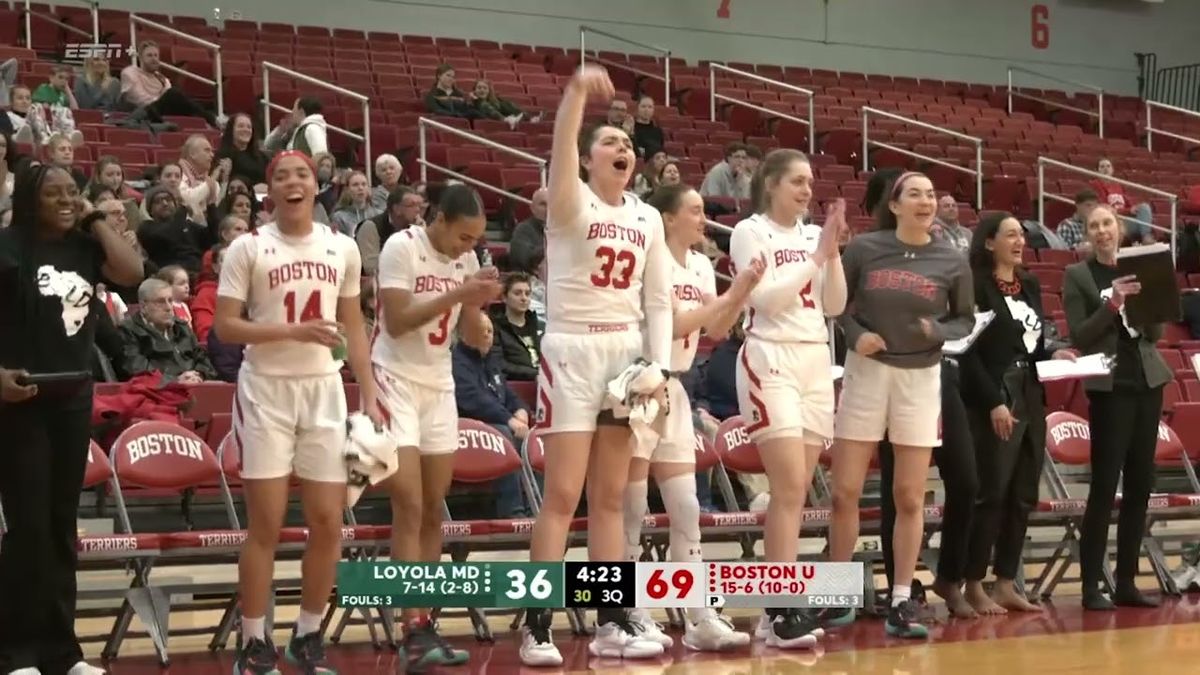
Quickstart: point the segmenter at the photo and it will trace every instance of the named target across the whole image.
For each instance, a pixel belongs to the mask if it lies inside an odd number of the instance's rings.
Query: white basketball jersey
[[[312,320],[336,321],[338,298],[357,297],[360,292],[361,258],[355,241],[321,223],[314,223],[312,233],[299,237],[284,235],[273,221],[235,239],[226,252],[221,270],[218,295],[243,301],[250,321],[275,324],[297,324]],[[330,348],[315,343],[285,341],[247,345],[242,366],[255,374],[277,376],[313,376],[337,373],[342,366],[342,361],[334,359]]]
[[[412,292],[414,302],[423,303],[438,297],[462,284],[465,279],[479,271],[478,257],[471,250],[452,260],[435,250],[424,227],[412,227],[395,234],[386,241],[379,258],[378,277],[378,290],[397,289]],[[379,301],[372,350],[372,361],[396,375],[428,387],[444,390],[454,390],[450,348],[461,311],[461,304],[455,304],[450,310],[422,326],[394,338],[386,330],[386,307]]]
[[[716,296],[715,275],[710,260],[700,252],[688,250],[684,266],[672,257],[672,303],[673,313],[685,312],[697,309]],[[701,331],[697,330],[682,338],[673,341],[671,350],[670,369],[675,372],[685,372],[691,368],[696,354]]]
[[[806,262],[816,250],[821,232],[820,226],[804,224],[800,221],[789,227],[780,226],[761,214],[756,214],[738,223],[731,238],[730,251],[735,270],[744,269],[755,258],[765,257],[766,267],[761,284],[769,284],[792,272],[794,266]],[[746,334],[763,340],[779,342],[828,342],[828,329],[821,300],[824,270],[818,270],[810,281],[783,310],[771,315],[761,312],[751,297],[744,325]]]
[[[662,221],[658,211],[630,193],[625,193],[622,205],[617,207],[606,204],[583,182],[576,183],[582,210],[566,223],[548,222],[546,230],[547,298],[547,332],[555,332],[555,326],[566,323],[587,325],[594,324],[639,323],[643,320],[643,275],[652,244],[665,245]]]

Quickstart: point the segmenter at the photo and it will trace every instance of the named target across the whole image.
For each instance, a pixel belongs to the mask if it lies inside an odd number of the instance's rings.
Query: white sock
[[[643,519],[648,511],[648,480],[628,482],[625,493],[624,526],[626,542],[626,561],[638,562],[642,554],[641,537]]]
[[[305,610],[301,609],[296,625],[296,636],[304,636],[319,631],[323,617],[323,613],[311,613]]]
[[[898,606],[911,598],[911,585],[894,585],[892,590],[891,599],[891,606],[894,607]]]
[[[669,557],[672,562],[702,562],[701,538],[699,522],[700,510],[694,473],[685,473],[668,479],[657,484],[670,521],[669,532]],[[697,622],[715,613],[711,608],[689,608],[687,612],[690,621]]]
[[[265,640],[265,617],[251,618],[242,617],[242,635],[245,640],[254,639]]]

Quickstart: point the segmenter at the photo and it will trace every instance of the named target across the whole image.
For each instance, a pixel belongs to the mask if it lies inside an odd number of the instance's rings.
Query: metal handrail
[[[291,112],[292,108],[271,102],[269,81],[270,73],[274,71],[308,84],[326,89],[340,95],[355,99],[361,103],[364,123],[363,135],[331,124],[326,123],[327,130],[335,132],[354,140],[363,142],[365,155],[365,174],[369,185],[372,181],[373,157],[371,152],[370,121],[370,108],[369,97],[271,62],[262,62],[263,91],[262,100],[264,120],[264,129],[271,130],[270,110],[274,109],[284,112]]]
[[[133,65],[138,66],[138,44],[136,30],[138,24],[161,31],[167,34],[203,47],[214,54],[214,78],[210,79],[187,71],[167,63],[161,63],[161,66],[169,71],[200,82],[216,88],[217,116],[224,117],[224,100],[221,47],[217,44],[197,37],[164,24],[146,19],[130,12],[129,18],[130,34],[130,40],[133,51],[131,58]]]
[[[1121,215],[1122,219],[1149,226],[1153,229],[1170,233],[1173,259],[1176,251],[1177,235],[1178,195],[1146,185],[1089,170],[1039,155],[1038,162],[1038,220],[1045,226],[1045,202],[1047,198],[1074,205],[1074,200],[1045,190],[1045,166],[1052,166],[1103,181],[1115,183],[1164,198],[1170,202],[1170,227],[1163,227],[1128,216]]]
[[[715,63],[709,63],[710,121],[716,121],[716,101],[720,100],[732,104],[737,105],[806,125],[809,133],[809,152],[815,152],[815,115],[814,92],[808,89],[746,71]],[[718,70],[804,95],[808,97],[808,116],[807,120],[738,99],[716,93],[716,74]]]
[[[97,42],[99,41],[98,13],[94,3],[84,3],[92,4],[93,28],[93,35],[80,28],[67,23],[54,16],[32,10],[31,0],[25,0],[24,7],[25,47],[32,49],[32,18],[36,17],[79,35],[92,39]]]
[[[983,210],[983,162],[982,155],[983,139],[943,127],[867,106],[862,106],[862,151],[863,171],[869,170],[869,148],[873,146],[892,150],[901,154],[923,160],[974,176],[976,180],[976,209]],[[872,114],[920,128],[948,135],[974,144],[976,151],[975,168],[973,169],[950,163],[943,160],[880,141],[870,141],[869,136],[869,118]]]
[[[1176,112],[1191,116],[1200,119],[1200,112],[1195,111],[1155,101],[1145,100],[1146,122],[1146,149],[1153,151],[1152,137],[1155,133],[1179,140],[1200,144],[1200,138],[1191,137],[1160,129],[1153,128],[1151,117],[1151,112],[1153,108],[1159,108]]]
[[[98,43],[100,39],[99,14],[99,2],[92,0],[74,0],[77,4],[81,4],[86,6],[90,9],[90,13],[92,18],[92,39]]]
[[[1034,101],[1098,118],[1098,134],[1100,138],[1104,138],[1104,89],[1098,86],[1061,77],[1022,67],[1009,65],[1007,69],[1007,110],[1010,116],[1013,112],[1012,99],[1016,97]],[[1013,72],[1020,72],[1032,75],[1043,79],[1093,91],[1098,94],[1098,112],[1075,107],[1064,103],[1014,91],[1013,80]]]
[[[670,105],[671,90],[670,86],[671,80],[670,60],[672,54],[672,50],[655,45],[639,42],[585,25],[580,25],[580,63],[581,67],[587,63],[586,34],[590,33],[622,42],[626,44],[657,52],[663,56],[664,74],[660,75],[640,70],[625,63],[616,62],[596,56],[590,60],[610,67],[614,67],[629,71],[639,76],[664,82],[664,96],[663,105]]]
[[[484,182],[427,160],[427,127],[478,143],[494,150],[504,152],[523,160],[537,164],[539,171],[541,187],[546,187],[548,161],[543,158],[437,121],[426,117],[420,117],[418,121],[419,139],[419,152],[418,161],[421,171],[421,182],[428,182],[428,168],[433,168],[445,174],[464,182],[497,194],[528,204],[532,203],[531,199]]]

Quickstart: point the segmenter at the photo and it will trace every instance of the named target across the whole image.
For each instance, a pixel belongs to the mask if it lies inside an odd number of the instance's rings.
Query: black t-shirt
[[[14,228],[0,229],[0,364],[7,368],[21,368],[33,373],[90,371],[95,337],[98,300],[95,296],[95,284],[101,280],[101,269],[105,256],[98,242],[82,232],[72,232],[62,239],[55,241],[35,240],[32,247],[32,264],[22,269],[19,262],[25,254],[21,240]],[[23,270],[28,276],[24,284],[19,276]]]
[[[1114,387],[1128,389],[1146,389],[1147,385],[1138,344],[1141,337],[1133,335],[1126,324],[1123,313],[1119,313],[1113,318],[1118,334],[1118,343],[1115,364],[1112,371]],[[1103,297],[1107,301],[1111,296],[1112,283],[1119,275],[1116,267],[1105,265],[1094,259],[1088,260],[1088,267]]]

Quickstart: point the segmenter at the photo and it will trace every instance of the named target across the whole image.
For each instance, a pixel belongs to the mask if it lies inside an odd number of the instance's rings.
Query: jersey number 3
[[[617,289],[626,289],[630,287],[633,274],[637,259],[633,252],[626,250],[618,252],[611,247],[603,246],[596,249],[596,257],[601,259],[600,269],[590,277],[593,284],[598,287],[611,287]],[[619,263],[620,268],[613,274]]]
[[[436,329],[428,334],[429,345],[438,346],[445,344],[449,335],[449,325],[452,312],[448,311],[439,317]]]
[[[319,290],[315,290],[311,294],[301,310],[297,321],[296,308],[296,298],[295,291],[288,291],[284,298],[284,302],[286,309],[286,321],[290,324],[322,319],[321,304],[321,295]]]

